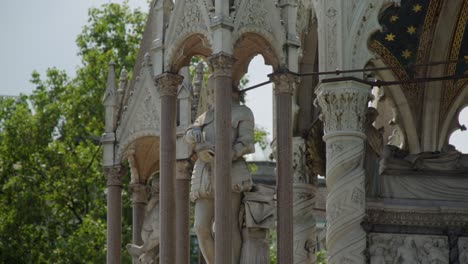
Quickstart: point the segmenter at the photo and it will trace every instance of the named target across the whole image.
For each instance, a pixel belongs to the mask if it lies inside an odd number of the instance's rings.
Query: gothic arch
[[[448,118],[444,119],[443,124],[442,122],[439,144],[439,149],[441,149],[444,145],[448,144],[449,137],[458,128],[459,122],[459,114],[464,108],[468,106],[468,84],[466,84],[462,90],[459,96],[455,99],[453,103],[449,109],[447,115]]]
[[[207,36],[207,32],[193,32],[186,36],[181,36],[177,41],[172,44],[167,44],[171,47],[165,55],[166,64],[165,68],[172,72],[178,72],[183,66],[187,66],[193,56],[199,55],[206,58],[212,54],[211,43],[209,36]]]
[[[274,48],[274,43],[263,35],[256,32],[245,32],[236,39],[235,40],[233,55],[236,60],[233,66],[233,81],[235,84],[239,82],[243,75],[247,72],[249,63],[250,63],[251,59],[257,55],[262,55],[265,61],[265,64],[273,66],[273,70],[277,70],[280,66],[280,60],[281,56],[277,49]]]

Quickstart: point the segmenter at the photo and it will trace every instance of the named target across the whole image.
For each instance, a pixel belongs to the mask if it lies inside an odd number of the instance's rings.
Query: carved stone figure
[[[190,198],[195,204],[195,219],[194,228],[199,240],[200,248],[207,263],[210,264],[214,263],[214,241],[212,231],[214,216],[214,146],[215,142],[214,115],[213,97],[214,93],[213,88],[208,85],[208,102],[212,104],[208,111],[199,116],[191,127],[186,131],[185,140],[192,146],[198,157],[193,169]],[[232,216],[238,216],[241,202],[241,193],[250,190],[252,186],[252,180],[245,161],[242,156],[254,152],[254,118],[250,109],[235,102],[231,105],[232,119],[231,117],[232,137],[232,164],[231,168],[232,186]],[[233,232],[232,236],[233,242],[233,263],[239,263],[241,247],[241,234],[238,221],[233,221]]]
[[[142,246],[132,244],[128,244],[127,247],[130,255],[134,257],[138,257],[139,263],[144,264],[158,264],[159,246],[160,239],[159,218],[159,180],[153,175],[151,190],[151,197],[146,206],[146,210],[141,234],[143,242]]]
[[[240,263],[245,264],[266,264],[270,263],[269,250],[269,230],[275,227],[275,204],[274,200],[275,188],[263,185],[255,185],[250,192],[245,192],[242,204],[240,217],[242,229],[242,237],[243,241],[242,246]]]
[[[379,185],[379,161],[382,155],[383,147],[383,130],[375,128],[373,124],[379,114],[375,108],[371,107],[367,110],[366,116],[365,129],[365,133],[367,137],[366,150],[365,162],[366,176],[366,192],[368,196],[377,196],[380,190]]]
[[[414,241],[411,237],[406,237],[404,241],[404,244],[399,247],[398,247],[396,256],[393,263],[396,264],[418,264],[421,262],[419,262],[417,254],[417,250],[415,246]]]

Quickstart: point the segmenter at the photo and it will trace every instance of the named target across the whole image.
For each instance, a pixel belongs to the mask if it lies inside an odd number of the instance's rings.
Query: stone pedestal
[[[321,117],[324,124],[324,140],[326,144],[327,163],[326,170],[327,187],[329,192],[327,199],[327,236],[328,264],[354,263],[359,264],[365,263],[366,259],[364,253],[366,246],[366,233],[360,225],[365,215],[365,172],[363,166],[365,143],[364,125],[367,103],[370,98],[370,87],[353,81],[342,81],[344,82],[321,83],[317,91],[317,101],[322,111]]]
[[[181,161],[177,161],[176,166],[176,184],[175,188],[176,192],[176,246],[176,264],[186,264],[190,263],[190,203],[189,199],[190,189],[190,183],[192,168],[192,163],[186,159]]]
[[[161,117],[160,140],[160,208],[160,263],[175,263],[176,243],[175,220],[175,207],[176,197],[175,193],[176,151],[176,116],[177,110],[176,106],[177,90],[184,77],[171,73],[165,73],[155,77],[155,84],[159,92],[161,99]]]
[[[271,74],[271,78],[275,85],[274,87],[276,99],[276,116],[277,158],[277,230],[278,240],[277,244],[278,252],[278,263],[293,263],[294,259],[293,246],[294,237],[293,224],[291,220],[293,217],[293,197],[292,140],[293,133],[292,126],[292,96],[296,87],[299,82],[299,78],[287,72]]]
[[[216,133],[215,138],[215,197],[215,263],[220,264],[228,264],[232,262],[232,221],[237,220],[237,216],[231,216],[231,191],[231,169],[232,157],[231,150],[232,146],[231,137],[232,132],[231,123],[232,82],[231,71],[233,59],[230,55],[223,53],[218,53],[209,58],[209,62],[213,72],[215,95],[215,129]]]
[[[125,172],[123,168],[119,166],[112,167],[108,167],[104,169],[105,174],[107,177],[107,263],[121,263],[122,227],[122,178]]]

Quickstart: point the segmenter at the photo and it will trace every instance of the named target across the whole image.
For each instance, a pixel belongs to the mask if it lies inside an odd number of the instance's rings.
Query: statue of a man
[[[198,238],[200,247],[204,257],[208,264],[214,264],[214,239],[212,234],[214,217],[214,154],[215,134],[214,91],[212,87],[208,86],[208,104],[211,104],[207,111],[198,117],[192,126],[186,131],[185,140],[192,146],[198,157],[193,169],[191,188],[191,199],[195,204],[195,219],[194,228]],[[232,202],[231,206],[233,219],[238,220],[241,201],[241,193],[250,190],[252,186],[252,180],[245,161],[242,156],[254,152],[254,118],[252,112],[248,107],[241,105],[233,99],[231,106],[232,116],[231,115],[232,138],[232,164],[231,168],[232,186]],[[234,220],[232,237],[233,245],[233,263],[239,263],[240,253],[242,243],[239,222]]]

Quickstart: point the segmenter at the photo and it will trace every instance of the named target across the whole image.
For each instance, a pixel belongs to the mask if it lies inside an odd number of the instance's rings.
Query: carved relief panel
[[[428,263],[449,264],[449,257],[448,238],[444,236],[420,235],[371,233],[369,236],[369,248],[368,248],[371,264],[392,264],[399,263],[403,264],[410,263]]]

